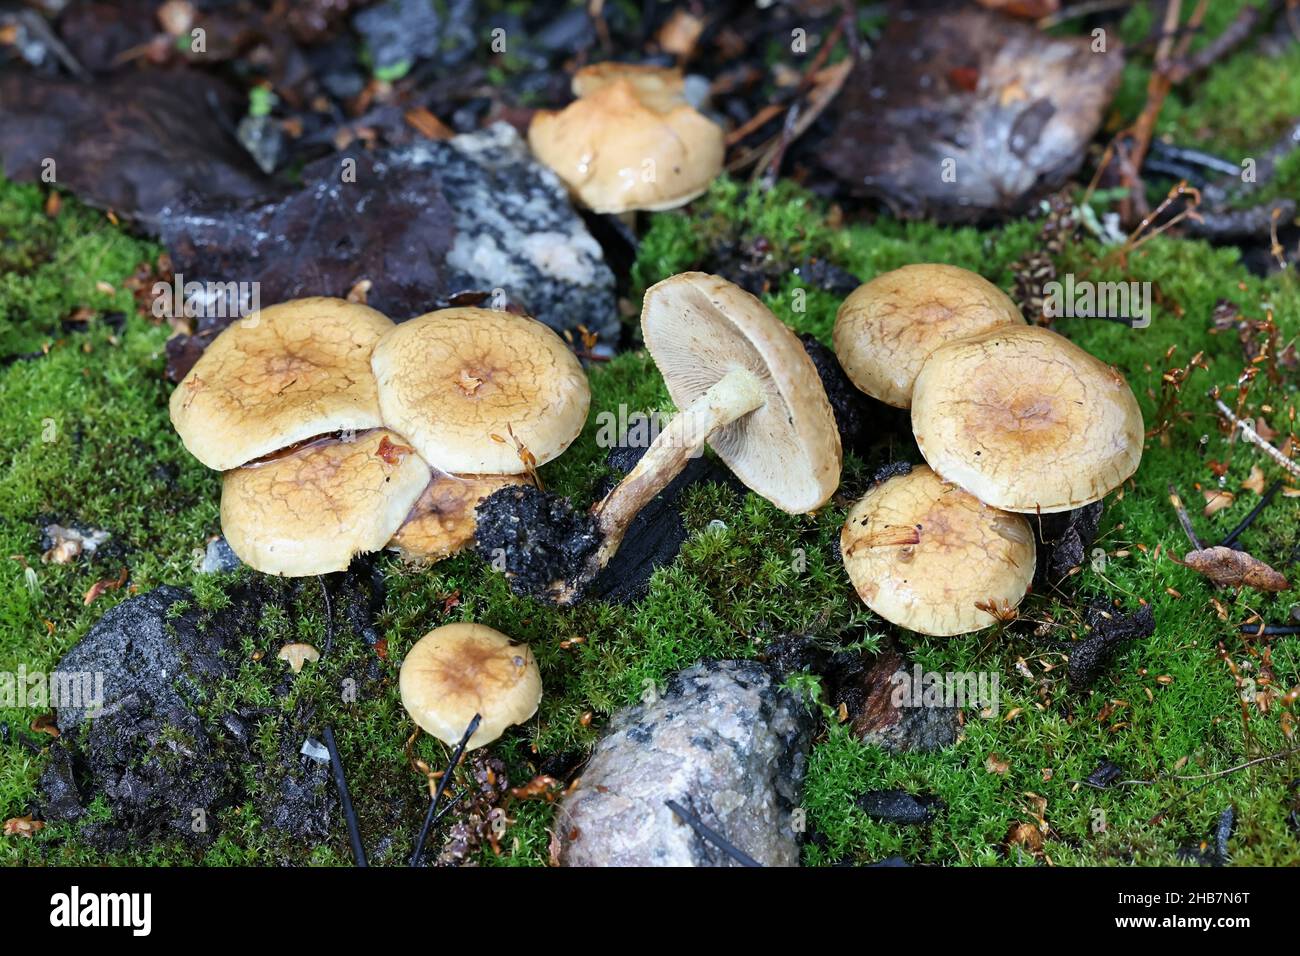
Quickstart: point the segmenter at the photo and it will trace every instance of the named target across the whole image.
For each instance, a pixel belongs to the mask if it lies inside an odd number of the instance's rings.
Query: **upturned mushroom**
[[[581,364],[559,336],[537,320],[504,311],[478,308],[453,308],[429,313],[398,325],[375,346],[371,364],[378,386],[378,401],[384,424],[404,436],[431,466],[450,474],[522,474],[555,458],[578,436],[586,420],[591,395]]]
[[[839,540],[844,564],[857,593],[872,611],[894,624],[926,635],[949,636],[981,629],[1013,612],[1026,594],[1034,576],[1036,553],[1033,531],[1025,517],[992,508],[956,486],[941,480],[930,468],[922,466],[876,485],[850,510]]]
[[[1072,510],[1102,498],[1136,472],[1143,451],[1144,429],[1141,411],[1124,375],[1058,334],[1037,326],[1007,325],[942,346],[929,356],[916,379],[911,414],[913,431],[922,455],[936,473],[990,505],[1013,512],[1048,513]]]
[[[467,744],[470,749],[481,747],[499,738],[508,727],[528,721],[536,712],[542,696],[541,674],[527,644],[517,644],[497,630],[476,623],[455,623],[436,628],[417,641],[401,664],[399,686],[403,705],[417,725],[449,746],[457,745],[476,714],[482,719]]]
[[[225,471],[301,441],[334,432],[375,428],[382,424],[375,381],[370,371],[371,352],[382,336],[395,326],[377,310],[335,298],[304,298],[268,307],[233,323],[219,334],[170,396],[170,417],[187,450],[209,468]]]
[[[833,334],[834,349],[844,371],[861,391],[896,408],[910,408],[915,379],[927,357],[941,345],[1001,326],[1025,324],[1021,313],[1002,290],[974,272],[948,264],[911,264],[880,275],[858,287],[839,307]]]
[[[473,541],[476,526],[475,509],[480,502],[496,491],[506,486],[524,484],[528,479],[518,475],[454,475],[435,473],[405,520],[388,544],[388,549],[398,552],[407,562],[433,563],[458,553]]]
[[[721,128],[691,106],[686,99],[680,70],[603,62],[578,71],[571,86],[578,99],[561,111],[537,111],[530,125],[528,139],[537,158],[557,173],[581,203],[598,213],[625,213],[637,210],[663,210],[680,206],[702,194],[722,169],[725,137]]]
[[[332,438],[313,441],[224,474],[221,504],[221,526],[231,548],[243,562],[264,573],[286,576],[305,576],[345,570],[355,555],[382,549],[402,524],[430,480],[430,469],[413,449],[390,431],[378,428],[346,441]]]
[[[518,495],[506,488],[479,507],[480,516],[503,503],[514,509],[504,522],[498,515],[491,522],[496,537],[478,536],[479,551],[491,559],[497,549],[504,552],[506,574],[544,584],[541,590],[560,603],[572,602],[615,554],[634,516],[709,445],[742,483],[782,510],[796,515],[821,508],[838,486],[841,466],[841,444],[833,413],[814,365],[794,333],[753,296],[720,277],[693,272],[674,276],[651,287],[645,296],[642,314],[643,339],[679,412],[663,429],[625,478],[591,510],[591,528],[556,516],[557,502],[543,503],[540,518],[571,535],[585,535],[590,540],[549,546],[539,541],[538,529],[519,519]],[[565,565],[539,569],[536,563],[558,559]]]

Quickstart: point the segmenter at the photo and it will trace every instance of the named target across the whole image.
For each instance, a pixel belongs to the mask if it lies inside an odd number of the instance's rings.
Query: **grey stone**
[[[207,544],[204,558],[200,567],[200,573],[210,573],[229,572],[237,569],[243,564],[223,536],[218,536]]]
[[[211,208],[170,208],[158,224],[176,270],[189,281],[240,282],[257,275],[262,306],[307,295],[345,296],[361,277],[372,280],[367,303],[398,321],[458,302],[468,294],[488,307],[517,306],[562,333],[583,325],[606,341],[617,341],[618,325],[614,278],[601,249],[571,205],[565,187],[553,172],[534,161],[514,128],[500,122],[486,129],[441,141],[418,140],[408,146],[343,157],[326,157],[303,168],[301,188],[279,199],[250,208],[221,203]],[[231,321],[231,317],[203,315],[197,332],[213,333]],[[344,163],[355,163],[355,181],[342,175]]]
[[[54,681],[71,680],[81,674],[103,679],[102,711],[108,713],[130,698],[142,698],[151,703],[182,703],[199,690],[196,675],[215,679],[230,672],[219,656],[222,647],[212,639],[221,632],[215,629],[202,630],[178,619],[168,620],[170,606],[191,596],[185,591],[168,585],[119,603],[100,618],[84,638],[57,665]],[[60,706],[57,719],[60,732],[66,735],[76,730],[93,707]]]
[[[798,866],[800,853],[792,818],[799,799],[814,722],[806,706],[776,683],[765,666],[752,661],[709,661],[673,674],[659,699],[616,712],[606,736],[598,743],[576,791],[565,800],[557,817],[562,843],[561,862],[568,866],[735,866],[725,852],[700,838],[664,804],[673,799],[745,853],[767,866]]]

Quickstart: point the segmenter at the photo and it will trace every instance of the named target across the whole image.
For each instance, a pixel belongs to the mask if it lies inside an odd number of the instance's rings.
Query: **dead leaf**
[[[34,820],[30,814],[24,817],[17,817],[6,820],[4,827],[4,835],[9,836],[15,835],[30,839],[46,825],[42,822]]]
[[[511,788],[511,795],[519,800],[543,799],[547,802],[553,802],[557,790],[562,790],[562,782],[549,775],[542,774],[536,776],[522,786]]]
[[[40,715],[33,719],[28,728],[35,733],[43,733],[56,738],[60,736],[60,732],[58,728],[55,714],[49,713]]]
[[[1043,841],[1043,836],[1039,828],[1030,823],[1021,821],[1012,825],[1008,833],[1005,841],[1008,847],[1020,846],[1032,853],[1037,853],[1042,849]]]
[[[1009,772],[1010,766],[1010,761],[1004,756],[996,752],[992,752],[987,757],[984,765],[987,772],[1000,775],[1004,775]]]
[[[1262,469],[1258,466],[1252,466],[1249,477],[1242,484],[1243,490],[1250,491],[1257,495],[1262,495],[1265,489],[1265,478]]]
[[[107,592],[119,589],[126,583],[128,576],[128,569],[124,567],[117,579],[103,579],[94,583],[86,593],[83,599],[83,606],[90,606],[98,597]]]
[[[1235,500],[1235,494],[1219,489],[1205,489],[1203,492],[1206,502],[1203,512],[1205,517],[1209,517],[1231,506]]]
[[[291,643],[283,646],[277,656],[279,660],[288,662],[292,671],[296,674],[301,672],[305,663],[309,661],[314,662],[318,661],[320,657],[319,651],[310,644],[302,643]]]
[[[1289,589],[1289,583],[1283,575],[1268,565],[1245,552],[1222,546],[1188,552],[1184,557],[1182,563],[1206,577],[1216,584],[1235,587],[1244,586],[1263,591],[1276,592]]]

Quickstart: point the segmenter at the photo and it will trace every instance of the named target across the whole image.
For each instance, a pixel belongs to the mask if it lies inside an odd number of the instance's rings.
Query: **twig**
[[[1300,634],[1300,625],[1263,625],[1257,624],[1244,624],[1240,626],[1240,633],[1258,636],[1276,636]]]
[[[1300,753],[1300,747],[1255,758],[1225,770],[1191,775],[1166,775],[1147,780],[1127,780],[1114,782],[1108,786],[1126,786],[1155,785],[1163,781],[1170,780],[1188,781],[1213,779],[1237,772],[1258,764],[1287,757],[1295,754]],[[1076,781],[1098,789],[1104,788],[1086,781]]]
[[[467,728],[452,754],[447,769],[439,780],[429,806],[409,864],[412,867],[418,867],[421,861],[424,846],[435,819],[435,814],[439,802],[452,777],[453,772],[459,762],[470,739],[479,726],[481,715],[476,713]]]
[[[1189,515],[1177,490],[1171,483],[1168,487],[1170,499],[1181,527],[1195,550],[1201,550],[1205,547],[1196,534]]]
[[[1252,510],[1243,518],[1241,522],[1226,535],[1221,544],[1226,547],[1234,547],[1237,538],[1249,528],[1276,495],[1282,486],[1282,482],[1278,480],[1272,483]]]
[[[1216,396],[1212,396],[1215,405],[1220,414],[1235,428],[1239,429],[1244,440],[1259,447],[1277,463],[1292,475],[1300,478],[1300,465],[1298,465],[1260,435],[1249,422],[1233,413],[1231,409],[1220,399]]]
[[[741,865],[749,867],[759,867],[762,865],[728,841],[720,834],[708,826],[696,815],[687,810],[675,801],[670,799],[665,801],[670,810],[692,827],[699,836],[716,846]]]
[[[359,867],[368,867],[368,862],[360,834],[358,820],[350,796],[350,792],[347,784],[332,727],[327,725],[323,731],[324,741],[328,751],[334,780],[347,826],[354,862]]]

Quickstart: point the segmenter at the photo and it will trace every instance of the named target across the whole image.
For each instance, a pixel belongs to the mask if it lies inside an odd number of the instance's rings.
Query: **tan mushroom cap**
[[[925,460],[938,474],[991,505],[1008,511],[1049,513],[1073,509],[1100,499],[1137,471],[1143,449],[1144,425],[1136,399],[1122,374],[1058,334],[1037,326],[1006,326],[944,346],[931,354],[917,378],[911,415],[914,434]]]
[[[328,439],[314,442],[242,468],[224,473],[220,523],[230,547],[241,560],[263,573],[302,576],[345,570],[355,554],[381,550],[396,532],[429,481],[431,471],[417,453],[396,434],[380,429],[358,435],[351,441]]]
[[[309,438],[338,431],[379,427],[381,420],[375,382],[370,370],[371,351],[382,336],[393,328],[393,322],[374,309],[335,298],[314,297],[295,300],[268,307],[235,322],[218,335],[175,390],[170,399],[171,420],[187,449],[201,462],[214,470],[227,470]]]
[[[590,401],[588,384],[579,360],[556,333],[536,320],[504,311],[475,308],[453,308],[429,313],[396,326],[375,348],[372,361],[384,423],[406,437],[433,467],[451,474],[519,474],[528,470],[516,441],[541,465],[558,456],[583,430]]]
[[[941,345],[1004,325],[1024,325],[1024,318],[1005,292],[975,272],[944,264],[912,264],[882,274],[855,289],[839,307],[833,334],[834,351],[847,375],[862,392],[895,407],[908,408],[911,404],[914,381],[926,358]]]
[[[477,712],[482,720],[467,744],[471,750],[496,740],[510,726],[523,723],[535,714],[542,696],[541,676],[532,653],[527,644],[516,644],[500,632],[480,624],[454,623],[435,629],[416,642],[402,663],[399,680],[402,703],[417,725],[448,745],[457,745]]]
[[[680,70],[599,64],[578,72],[573,85],[580,98],[561,111],[537,111],[529,127],[529,145],[538,159],[557,173],[582,204],[599,213],[619,213],[635,210],[660,210],[678,207],[704,193],[721,170],[725,148],[723,129],[685,102]]]
[[[527,478],[517,475],[467,475],[461,476],[436,473],[388,545],[388,549],[396,551],[409,561],[436,562],[459,552],[473,540],[476,527],[475,509],[480,502],[502,487],[526,483]]]
[[[842,454],[840,439],[833,413],[815,366],[795,334],[752,295],[718,276],[694,272],[678,274],[651,287],[645,295],[642,316],[643,338],[679,411],[686,408],[734,368],[746,369],[756,377],[766,397],[765,404],[714,432],[707,443],[747,487],[788,513],[805,513],[823,506],[839,484]]]
[[[963,490],[940,479],[930,468],[921,466],[872,488],[850,511],[841,533],[841,551],[846,569],[858,594],[871,610],[890,622],[916,632],[939,636],[959,635],[994,624],[996,613],[1016,608],[1029,589],[1035,571],[1036,549],[1032,528],[1025,517],[991,508]]]

